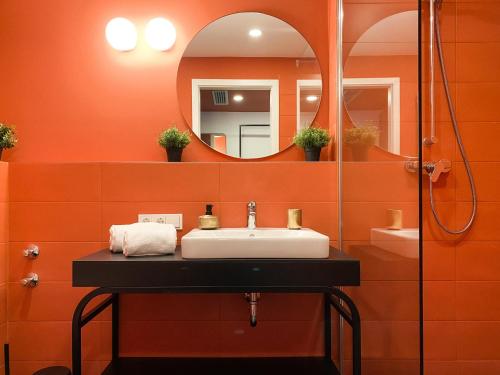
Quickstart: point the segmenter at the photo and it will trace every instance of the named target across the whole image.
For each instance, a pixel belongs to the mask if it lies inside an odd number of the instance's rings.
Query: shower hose
[[[472,197],[472,209],[469,217],[466,223],[461,229],[455,230],[449,229],[441,220],[437,212],[434,201],[433,188],[433,184],[431,174],[429,174],[429,181],[430,203],[432,212],[435,219],[439,226],[447,233],[456,235],[464,233],[470,229],[475,219],[477,211],[477,194],[472,172],[457,122],[455,109],[452,101],[443,53],[442,47],[439,16],[439,12],[441,7],[441,0],[435,1],[435,16],[434,20],[435,24],[434,31],[435,29],[436,43],[437,49],[441,73],[449,111],[456,139],[468,178]]]

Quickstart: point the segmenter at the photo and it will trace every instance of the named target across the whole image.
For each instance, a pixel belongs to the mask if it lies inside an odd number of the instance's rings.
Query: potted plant
[[[351,148],[353,160],[360,161],[367,160],[368,156],[368,149],[374,145],[377,139],[379,134],[379,130],[377,126],[362,126],[358,127],[353,127],[346,130],[344,137],[344,142]]]
[[[160,135],[158,140],[160,146],[166,149],[167,153],[167,157],[169,162],[181,162],[182,153],[183,149],[190,143],[190,135],[188,131],[183,132],[179,131],[176,127],[172,127],[163,131]]]
[[[15,132],[14,127],[3,123],[0,123],[0,160],[1,160],[3,149],[8,149],[14,147],[17,142],[17,138]]]
[[[320,157],[321,149],[326,146],[329,142],[331,138],[326,130],[318,127],[310,127],[301,130],[298,134],[296,134],[293,140],[294,144],[304,149],[306,161],[319,161]]]

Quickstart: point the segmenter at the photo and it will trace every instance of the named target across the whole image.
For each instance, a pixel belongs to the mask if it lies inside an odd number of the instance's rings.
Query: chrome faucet
[[[254,201],[250,201],[247,206],[248,216],[248,217],[247,224],[248,222],[247,228],[250,229],[256,229],[256,204]]]

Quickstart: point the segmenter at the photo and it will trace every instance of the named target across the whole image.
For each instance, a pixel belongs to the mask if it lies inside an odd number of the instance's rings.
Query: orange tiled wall
[[[286,226],[286,208],[297,207],[304,209],[304,224],[330,236],[333,241],[337,237],[335,162],[315,163],[293,162],[271,163],[252,163],[85,163],[63,164],[11,163],[10,168],[10,301],[8,314],[13,375],[27,375],[37,368],[53,363],[70,364],[70,320],[73,309],[78,300],[88,290],[71,288],[71,260],[106,246],[108,228],[111,224],[133,222],[139,213],[184,213],[184,228],[179,237],[197,225],[197,216],[203,213],[205,202],[215,203],[215,213],[220,216],[222,226],[244,226],[246,222],[246,203],[253,199],[257,201],[258,226]],[[322,349],[321,300],[315,295],[264,295],[260,303],[259,326],[255,329],[249,328],[246,302],[241,295],[166,295],[162,296],[130,296],[122,300],[121,349],[123,355],[297,355],[320,353]],[[85,328],[85,368],[95,374],[109,356],[109,314]],[[41,283],[37,288],[26,290],[17,281],[30,270],[40,273]],[[41,255],[36,261],[26,260],[20,252],[31,241],[40,245]]]
[[[8,236],[8,164],[0,161],[0,346],[7,341],[7,276],[8,266],[7,262]],[[3,347],[0,356],[0,372],[3,372],[4,368]]]
[[[424,230],[425,324],[425,347],[426,369],[428,375],[457,375],[468,374],[495,375],[500,373],[500,306],[499,302],[500,284],[500,152],[497,141],[500,136],[500,66],[498,62],[500,55],[500,3],[496,1],[479,1],[474,2],[458,1],[445,1],[441,12],[444,49],[453,97],[457,110],[457,116],[475,177],[479,200],[477,221],[467,235],[458,238],[444,235],[436,226],[428,205],[428,195],[424,213],[425,226]],[[439,143],[426,152],[425,158],[435,160],[445,158],[453,161],[453,171],[440,182],[437,194],[439,212],[445,222],[457,227],[462,226],[465,222],[471,206],[469,189],[464,167],[457,150],[442,88],[438,82],[437,120],[437,133]],[[428,124],[424,127],[428,133]]]
[[[0,112],[2,120],[16,124],[21,141],[16,149],[5,153],[8,161],[84,161],[165,160],[165,154],[156,143],[160,131],[175,122],[179,128],[188,128],[179,107],[176,87],[178,66],[185,48],[194,35],[208,23],[225,15],[241,11],[264,12],[288,22],[303,34],[317,54],[327,92],[329,69],[328,0],[209,0],[151,0],[146,3],[140,0],[121,1],[75,0],[62,2],[58,0],[30,1],[2,0],[0,4],[0,43],[3,55],[10,58],[0,60]],[[127,53],[115,51],[106,42],[104,32],[106,22],[117,16],[127,17],[136,24],[141,37],[137,49]],[[177,40],[173,48],[167,52],[153,51],[145,45],[142,37],[145,25],[150,18],[159,16],[170,18],[177,30]],[[187,161],[228,161],[232,158],[214,152],[196,138],[183,155]],[[279,155],[273,156],[271,160],[302,160],[301,150],[292,148]],[[319,109],[319,116],[326,125],[328,114],[328,102]]]
[[[342,183],[343,195],[343,250],[361,260],[361,286],[347,289],[359,308],[362,321],[362,347],[363,373],[367,375],[418,375],[419,355],[418,257],[410,258],[388,252],[371,244],[370,235],[372,228],[385,228],[387,224],[387,209],[398,209],[403,211],[403,228],[418,228],[418,183],[417,176],[404,170],[404,161],[350,162],[343,162],[343,179]],[[346,338],[350,343],[350,329],[346,329]],[[346,358],[351,359],[349,349]],[[349,343],[345,347],[350,348]]]

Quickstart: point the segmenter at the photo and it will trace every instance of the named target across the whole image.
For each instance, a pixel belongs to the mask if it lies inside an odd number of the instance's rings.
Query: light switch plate
[[[166,224],[170,224],[174,225],[177,230],[182,230],[183,226],[183,214],[138,214],[138,222],[154,222]]]

